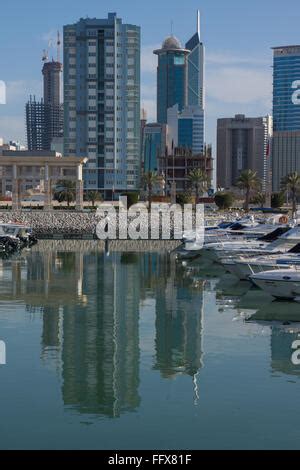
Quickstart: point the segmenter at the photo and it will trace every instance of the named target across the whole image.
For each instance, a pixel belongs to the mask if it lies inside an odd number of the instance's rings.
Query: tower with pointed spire
[[[198,9],[197,14],[196,32],[186,44],[186,49],[191,51],[188,57],[188,105],[199,106],[204,109],[205,107],[205,72],[204,68],[205,62],[205,49],[203,44],[201,41],[201,29],[200,12]]]

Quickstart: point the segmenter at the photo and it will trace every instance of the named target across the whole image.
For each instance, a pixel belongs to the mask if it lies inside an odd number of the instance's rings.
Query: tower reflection
[[[154,368],[160,371],[163,378],[171,378],[181,374],[192,376],[195,399],[197,402],[198,396],[197,374],[202,367],[202,329],[203,307],[203,292],[204,282],[195,280],[193,276],[189,276],[182,266],[176,263],[174,257],[169,257],[164,260],[164,272],[165,276],[160,276],[160,281],[156,286],[155,292],[156,304],[156,316],[155,327],[156,331],[155,344],[156,356]]]
[[[10,262],[10,277],[0,281],[0,291],[9,299],[20,300],[32,314],[42,314],[41,351],[42,361],[48,367],[57,371],[61,379],[61,388],[63,403],[68,409],[84,414],[99,416],[118,417],[124,413],[136,411],[140,404],[139,386],[140,378],[139,318],[142,301],[148,298],[154,300],[155,311],[155,350],[154,369],[159,370],[162,377],[168,379],[183,373],[192,378],[195,397],[198,396],[196,375],[202,366],[202,342],[203,286],[186,273],[168,253],[125,253],[111,252],[109,256],[97,248],[86,248],[84,242],[67,242],[62,242],[54,246],[42,243]]]

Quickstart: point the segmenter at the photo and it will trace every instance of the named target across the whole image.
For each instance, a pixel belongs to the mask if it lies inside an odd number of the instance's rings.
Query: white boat
[[[293,269],[286,269],[267,271],[262,272],[251,275],[250,278],[254,283],[263,290],[277,299],[288,300],[300,300],[300,270],[295,268]]]
[[[211,259],[221,262],[223,258],[233,255],[258,256],[259,255],[273,255],[285,253],[294,248],[296,244],[300,243],[300,227],[298,226],[294,228],[288,229],[288,231],[282,234],[278,228],[263,238],[266,240],[269,236],[269,239],[275,238],[274,241],[267,243],[260,240],[242,240],[239,242],[225,242],[209,244],[204,246],[204,250],[208,252]]]
[[[250,275],[264,271],[274,270],[278,269],[287,268],[300,265],[300,254],[292,253],[285,253],[287,254],[282,254],[266,256],[251,257],[247,258],[243,256],[240,257],[223,259],[222,264],[227,271],[234,275],[241,280],[248,280]]]

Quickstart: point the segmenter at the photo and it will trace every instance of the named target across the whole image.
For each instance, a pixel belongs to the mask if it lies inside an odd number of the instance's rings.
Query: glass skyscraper
[[[274,131],[296,131],[300,130],[300,46],[290,46],[284,47],[273,48],[274,52],[273,93],[273,109]]]
[[[154,123],[149,123],[144,127],[143,136],[143,159],[144,157],[143,166],[145,172],[154,171],[158,171],[158,157],[165,151],[166,135],[166,125],[162,124]]]
[[[99,190],[107,197],[128,190],[139,190],[140,171],[140,27],[129,24],[123,24],[121,19],[114,13],[109,13],[107,19],[81,19],[77,23],[64,26],[64,113],[65,135],[64,145],[65,155],[87,156],[89,160],[84,172],[84,189],[89,190]]]
[[[205,77],[204,73],[205,53],[205,49],[203,43],[201,42],[200,29],[200,13],[198,10],[197,15],[197,31],[192,37],[186,44],[186,49],[191,51],[188,56],[188,93],[187,104],[190,106],[200,106],[203,110],[205,107]]]
[[[186,106],[180,113],[178,105],[174,105],[173,107],[168,109],[167,116],[167,145],[170,152],[173,147],[177,147],[190,149],[194,155],[203,153],[204,148],[204,114],[203,109],[199,106]]]
[[[180,122],[176,125],[178,137],[174,137],[178,144],[188,147],[199,153],[204,149],[205,118],[204,114],[205,102],[204,68],[205,50],[200,35],[200,14],[198,10],[197,15],[197,25],[196,32],[186,44],[185,48],[182,48],[179,41],[173,36],[167,38],[162,44],[162,48],[154,51],[154,54],[158,55],[157,82],[157,119],[159,123],[167,123],[169,126],[168,110],[177,106],[177,111],[180,115]]]
[[[273,128],[272,159],[272,181],[273,191],[280,191],[282,178],[295,171],[300,172],[300,45],[293,46],[274,47],[273,72],[273,114],[274,124]]]
[[[165,124],[167,123],[167,109],[177,104],[178,104],[180,112],[187,103],[187,56],[189,52],[188,50],[182,48],[179,41],[173,36],[166,38],[162,45],[162,48],[154,51],[154,54],[158,55],[157,82],[157,119],[158,123]]]

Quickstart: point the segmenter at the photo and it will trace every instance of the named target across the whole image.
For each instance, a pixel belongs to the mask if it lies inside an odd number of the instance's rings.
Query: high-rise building
[[[300,45],[294,46],[274,47],[273,52],[274,56],[273,61],[273,114],[274,124],[273,128],[274,132],[272,150],[272,182],[274,191],[279,191],[282,178],[295,171],[300,172]]]
[[[233,118],[218,119],[217,130],[217,186],[228,189],[235,185],[240,174],[243,170],[250,169],[256,172],[262,182],[262,189],[267,191],[269,179],[269,143],[272,133],[272,120],[271,116],[252,118],[248,118],[244,115],[237,115]]]
[[[43,99],[40,101],[36,101],[35,97],[31,97],[26,104],[26,118],[27,140],[27,145],[29,150],[51,150],[52,139],[62,138],[63,132],[63,107],[60,101],[60,79],[62,68],[62,63],[53,60],[44,63],[42,71],[43,75]]]
[[[145,125],[143,132],[143,169],[145,172],[154,171],[158,171],[158,158],[164,151],[166,143],[166,130],[167,126],[164,124],[150,123]]]
[[[109,13],[107,19],[80,19],[77,23],[64,26],[64,150],[66,155],[88,156],[89,161],[84,171],[84,187],[88,190],[98,190],[105,193],[108,198],[118,192],[139,189],[140,171],[140,27],[129,24],[123,24],[121,19],[114,13]]]
[[[60,78],[62,70],[62,64],[57,61],[48,61],[50,62],[45,62],[42,70],[44,81],[43,79],[44,98],[44,102],[47,106],[47,104],[55,105],[59,106],[61,101],[60,98]]]
[[[178,104],[177,104],[167,110],[167,141],[168,151],[170,152],[173,147],[178,147],[191,149],[193,154],[199,154],[203,152],[204,148],[204,110],[199,106],[186,106],[180,113]]]
[[[154,54],[158,55],[157,80],[157,119],[158,123],[165,124],[167,123],[167,109],[177,104],[178,104],[180,112],[186,105],[188,94],[187,92],[188,88],[187,84],[188,82],[187,66],[189,50],[182,47],[178,39],[173,36],[170,36],[165,39],[162,45],[161,49],[155,50]]]
[[[205,60],[205,49],[203,43],[201,42],[200,27],[200,13],[198,10],[197,15],[197,30],[190,40],[185,45],[186,49],[191,51],[188,55],[188,97],[187,104],[190,106],[200,106],[203,110],[205,107],[205,72],[204,68]]]
[[[43,101],[36,101],[36,97],[30,97],[29,101],[26,104],[26,120],[27,142],[27,146],[29,150],[44,150],[46,145],[45,140],[45,112],[44,105]]]
[[[184,49],[181,46],[179,40],[172,36],[167,38],[163,43],[162,48],[154,51],[154,54],[158,55],[157,80],[157,119],[159,123],[163,123],[168,125],[168,146],[172,145],[180,147],[187,147],[197,154],[203,152],[204,147],[205,117],[204,113],[205,103],[204,69],[205,53],[204,46],[201,41],[200,30],[200,13],[198,10],[197,15],[197,25],[196,32],[186,44]]]

